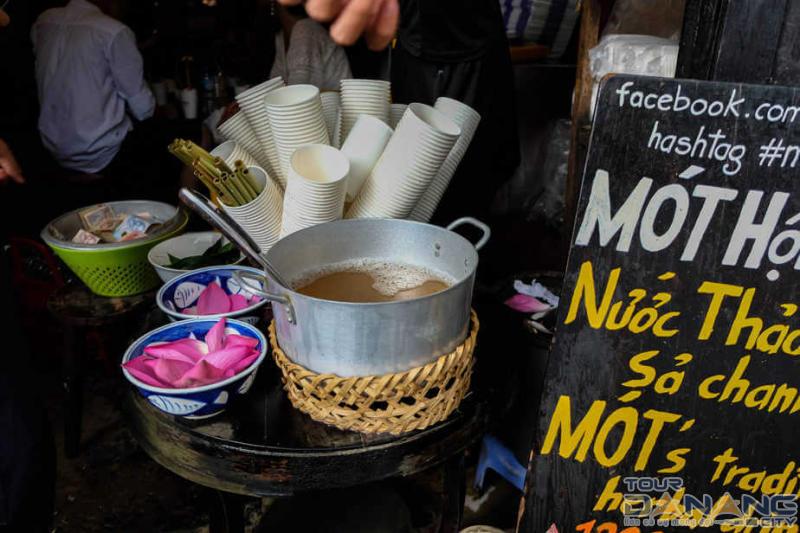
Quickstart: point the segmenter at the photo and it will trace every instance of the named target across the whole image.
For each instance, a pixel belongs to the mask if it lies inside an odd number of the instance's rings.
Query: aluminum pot
[[[472,217],[455,220],[447,229],[425,223],[391,219],[361,219],[336,221],[301,230],[280,240],[266,254],[269,263],[290,283],[304,274],[330,264],[364,258],[424,267],[450,275],[456,282],[444,291],[412,300],[374,303],[347,303],[320,299],[301,294],[268,275],[260,276],[249,273],[238,273],[237,279],[252,291],[272,301],[279,345],[291,360],[316,373],[331,373],[343,377],[387,374],[405,371],[428,363],[458,347],[468,335],[472,294],[478,258],[477,252],[490,237],[490,228]],[[477,226],[484,234],[476,245],[450,230],[465,224]],[[270,288],[267,293],[254,286],[266,278]]]

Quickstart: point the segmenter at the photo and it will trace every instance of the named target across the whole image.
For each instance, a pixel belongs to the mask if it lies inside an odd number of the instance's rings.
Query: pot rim
[[[475,278],[480,257],[479,252],[469,240],[455,232],[446,228],[423,222],[401,219],[394,219],[377,218],[373,219],[343,219],[326,223],[325,224],[365,223],[367,221],[381,221],[381,223],[408,224],[433,227],[444,232],[451,233],[464,241],[475,252],[475,263],[470,272],[445,289],[428,295],[402,300],[378,302],[348,302],[333,300],[329,300],[303,294],[281,284],[265,271],[260,271],[267,279],[270,287],[274,286],[284,291],[291,297],[295,297],[323,304],[331,304],[339,306],[358,307],[362,308],[371,307],[381,307],[389,305],[412,305],[446,295],[460,290],[464,283]],[[321,226],[317,225],[297,231],[286,237],[287,239]],[[274,250],[274,246],[267,254],[268,260],[270,254]],[[368,256],[363,259],[370,259]]]

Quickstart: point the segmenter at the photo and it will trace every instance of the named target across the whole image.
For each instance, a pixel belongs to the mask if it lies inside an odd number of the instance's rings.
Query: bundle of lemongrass
[[[219,157],[215,157],[199,146],[189,140],[175,139],[168,147],[169,151],[185,164],[193,169],[194,174],[212,193],[216,194],[222,202],[231,207],[244,205],[255,199],[261,193],[261,188],[252,177],[250,173],[241,160],[235,161],[233,170]]]

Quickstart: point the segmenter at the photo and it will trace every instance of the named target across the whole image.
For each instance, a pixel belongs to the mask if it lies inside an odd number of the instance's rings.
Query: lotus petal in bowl
[[[259,356],[251,365],[234,376],[212,384],[190,388],[163,388],[149,385],[137,379],[123,367],[123,374],[154,407],[168,414],[193,419],[200,419],[210,417],[222,412],[234,397],[247,392],[255,379],[257,370],[267,354],[267,340],[261,331],[247,323],[235,320],[226,320],[226,333],[247,336],[258,340]],[[171,323],[145,334],[130,345],[122,359],[123,364],[143,354],[145,347],[154,343],[175,341],[193,336],[201,340],[219,320],[206,318]]]

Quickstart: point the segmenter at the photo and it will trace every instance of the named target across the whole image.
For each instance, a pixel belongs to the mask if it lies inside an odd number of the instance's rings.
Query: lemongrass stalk
[[[219,195],[221,192],[218,188],[213,181],[213,176],[209,176],[202,167],[197,159],[192,166],[193,167],[195,176],[208,188],[210,192],[213,192]]]
[[[229,175],[228,173],[229,181],[235,189],[237,189],[244,199],[246,204],[256,198],[252,192],[241,180],[238,174],[234,173]]]
[[[180,145],[178,144],[176,140],[167,147],[170,153],[179,159],[186,165],[191,166],[193,159],[181,149]]]
[[[258,196],[259,192],[254,188],[252,184],[248,178],[243,172],[244,169],[240,168],[236,168],[235,175],[241,187],[242,188],[247,191],[250,196],[254,199]]]
[[[247,168],[243,168],[241,172],[243,179],[246,180],[257,196],[263,191],[263,186],[257,183],[254,178],[252,173]]]
[[[201,147],[191,141],[185,141],[185,145],[186,149],[193,157],[201,159],[213,166],[214,157]]]
[[[246,204],[249,200],[248,196],[242,193],[243,192],[234,179],[232,179],[232,174],[228,173],[223,173],[222,181],[226,186],[234,195],[240,203],[240,205]]]
[[[225,162],[222,158],[217,156],[213,158],[213,163],[215,167],[220,169],[224,173],[231,174],[233,171]]]
[[[202,159],[197,159],[197,162],[200,166],[210,177],[215,178],[221,178],[222,173],[219,169],[215,167],[209,161]]]
[[[214,179],[214,184],[218,186],[225,194],[225,195],[231,202],[227,205],[236,206],[242,206],[243,199],[233,189],[229,187],[228,182],[221,177]]]

